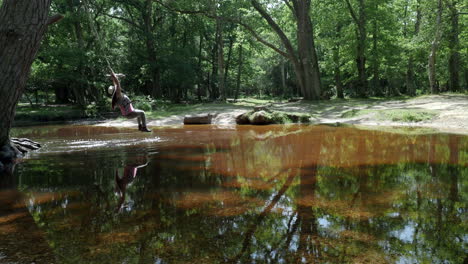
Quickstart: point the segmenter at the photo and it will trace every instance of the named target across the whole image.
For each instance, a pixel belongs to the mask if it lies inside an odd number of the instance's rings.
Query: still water
[[[41,142],[44,148],[30,154],[16,169],[13,175],[2,179],[0,194],[0,263],[297,263],[467,263],[468,235],[468,136],[437,134],[403,134],[361,130],[349,127],[311,126],[288,126],[238,126],[234,128],[222,128],[211,126],[192,126],[158,129],[149,134],[138,132],[134,129],[122,129],[91,126],[55,126],[22,128],[14,131],[15,136],[26,137]]]

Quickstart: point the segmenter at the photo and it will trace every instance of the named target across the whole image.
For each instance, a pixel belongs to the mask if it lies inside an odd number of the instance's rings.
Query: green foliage
[[[15,122],[24,122],[47,121],[63,121],[74,120],[82,118],[86,116],[82,109],[78,107],[69,105],[61,105],[39,106],[30,106],[26,104],[20,104],[17,108],[15,118]]]
[[[105,59],[109,59],[113,70],[127,74],[121,81],[126,92],[140,96],[150,96],[159,100],[169,100],[177,103],[196,100],[214,100],[220,97],[220,72],[218,68],[219,42],[217,35],[222,34],[222,42],[226,93],[227,98],[287,98],[301,96],[293,65],[290,60],[253,38],[251,31],[255,31],[258,37],[281,50],[286,50],[284,43],[248,1],[227,2],[219,1],[175,1],[161,5],[159,1],[125,0],[116,2],[107,0],[89,1],[75,1],[53,0],[51,12],[65,14],[65,19],[50,27],[33,67],[26,94],[31,98],[35,91],[55,97],[41,102],[72,103],[84,107],[94,103],[99,106],[105,99],[105,87],[111,84]],[[365,55],[369,87],[367,92],[369,96],[393,96],[408,92],[408,83],[414,84],[416,94],[428,94],[427,61],[430,44],[434,38],[437,1],[403,0],[376,0],[365,3],[366,31]],[[345,95],[351,97],[356,95],[357,72],[356,67],[357,28],[345,1],[325,1],[313,0],[311,14],[322,83],[326,97],[337,95],[337,76],[341,81]],[[468,16],[459,16],[458,44],[453,46],[451,15],[448,5],[453,4],[456,11],[463,8],[460,1],[444,1],[442,28],[442,36],[437,53],[437,78],[440,89],[444,91],[450,88],[449,62],[452,54],[459,54],[460,62],[458,73],[462,92],[467,90],[466,62],[468,47]],[[292,48],[297,49],[297,30],[295,18],[289,8],[281,1],[274,4],[259,1],[291,42]],[[220,21],[215,20],[210,12],[214,12],[227,19]],[[355,0],[350,0],[351,6],[357,11],[359,1]],[[413,80],[408,82],[408,72],[413,72]],[[190,13],[201,10],[209,11],[195,15]],[[142,103],[140,108],[149,109],[148,103]],[[249,28],[238,25],[238,19]]]
[[[151,96],[132,96],[132,102],[135,108],[145,111],[151,111],[155,105],[155,101],[153,100]]]

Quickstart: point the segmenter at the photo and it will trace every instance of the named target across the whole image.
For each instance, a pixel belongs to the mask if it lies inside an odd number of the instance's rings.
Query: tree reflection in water
[[[466,250],[466,185],[468,174],[468,137],[440,134],[412,135],[361,130],[346,127],[300,126],[239,127],[226,130],[203,126],[159,131],[158,136],[168,139],[166,143],[140,145],[93,152],[57,153],[43,153],[23,164],[16,174],[19,189],[25,196],[30,213],[53,249],[58,262],[110,263],[350,263],[438,262],[463,263]],[[125,187],[125,194],[133,204],[118,214],[113,213],[122,199],[115,199],[115,171],[124,160],[146,158],[151,162],[138,173],[138,179]]]

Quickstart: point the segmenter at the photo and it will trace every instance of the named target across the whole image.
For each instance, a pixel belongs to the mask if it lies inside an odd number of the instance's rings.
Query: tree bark
[[[459,47],[460,47],[459,42],[459,16],[458,11],[454,2],[450,0],[451,1],[447,1],[449,9],[451,26],[448,44],[449,44],[450,53],[449,58],[449,73],[450,77],[449,82],[449,90],[454,92],[460,90],[459,73],[460,58]]]
[[[416,86],[414,74],[414,57],[412,53],[414,51],[410,50],[410,54],[408,56],[408,60],[406,78],[406,84],[407,94],[411,96],[415,96],[416,94]],[[420,0],[417,0],[416,13],[416,20],[414,28],[414,33],[413,37],[417,37],[419,35],[421,19],[422,14],[421,13],[421,9]]]
[[[241,76],[242,72],[243,60],[243,49],[242,42],[239,46],[238,64],[237,75],[235,97],[234,95],[235,99],[238,99],[240,90]]]
[[[36,56],[39,49],[40,43],[48,26],[51,21],[48,16],[51,0],[39,0],[35,1],[23,0],[4,0],[0,10],[0,96],[2,100],[0,107],[0,147],[9,143],[10,129],[14,118],[16,105],[25,88],[26,81],[29,76],[32,63]]]
[[[296,76],[298,84],[305,99],[310,100],[319,100],[320,98],[322,88],[320,80],[320,75],[313,34],[313,26],[311,22],[309,14],[311,2],[310,0],[292,0],[293,4],[293,10],[297,25],[297,39],[298,45],[297,52],[293,47],[291,42],[279,26],[273,19],[256,0],[251,0],[252,5],[269,25],[278,36],[287,52],[278,52],[278,49],[273,49],[281,55],[286,57],[292,63]]]
[[[339,39],[338,39],[340,35],[342,26],[339,24],[337,24],[336,29],[336,34],[335,36],[337,40],[335,43],[335,46],[333,50],[334,71],[334,77],[336,90],[337,94],[337,98],[344,99],[343,84],[342,85],[341,71],[340,50],[341,44]]]
[[[144,26],[144,31],[148,56],[148,61],[150,65],[151,75],[151,89],[150,94],[155,98],[162,98],[162,92],[160,82],[160,70],[157,64],[158,60],[157,56],[155,43],[153,35],[153,27],[154,29],[153,20],[153,0],[145,0],[145,7],[142,11],[142,14]]]
[[[226,93],[225,91],[226,96],[230,96],[232,95],[232,91],[228,85],[229,83],[228,79],[229,77],[229,72],[232,60],[232,55],[234,40],[235,39],[234,35],[230,35],[229,40],[229,45],[227,59],[225,66],[225,74],[224,78],[225,86]]]
[[[367,78],[365,64],[366,66],[366,59],[365,55],[366,47],[367,36],[366,27],[366,20],[365,5],[364,0],[359,0],[359,15],[357,15],[350,2],[346,0],[347,5],[354,22],[355,22],[357,28],[356,31],[357,41],[356,52],[356,62],[358,74],[358,83],[357,92],[358,96],[363,97],[367,97]]]
[[[319,100],[321,97],[321,86],[320,75],[318,65],[318,60],[315,47],[313,32],[313,26],[309,15],[310,11],[310,1],[306,0],[294,0],[293,4],[297,20],[297,33],[299,61],[300,69],[303,81],[304,89],[305,92],[304,97],[307,99]]]
[[[382,93],[380,87],[380,75],[379,77],[380,69],[379,65],[380,67],[378,48],[378,28],[377,19],[374,19],[373,24],[373,38],[372,36],[373,42],[372,52],[373,60],[372,65],[373,71],[373,80],[372,78],[373,93],[378,96],[382,96]],[[376,9],[378,8],[376,5]]]
[[[281,91],[279,91],[278,95],[282,97],[284,97],[287,89],[286,82],[286,61],[282,60],[281,59],[280,65],[281,83]]]
[[[198,78],[197,85],[197,95],[198,101],[201,101],[202,100],[201,95],[202,97],[202,87],[201,89],[203,77],[202,68],[202,60],[203,42],[203,36],[204,35],[200,34],[198,55],[197,74]]]
[[[436,94],[439,92],[439,88],[437,83],[436,72],[436,57],[441,34],[440,29],[442,13],[442,0],[438,0],[438,5],[435,29],[436,30],[434,39],[431,44],[431,46],[430,53],[428,59],[428,76],[429,80],[430,90],[432,94]]]
[[[223,30],[221,21],[218,17],[218,19],[216,19],[216,26],[217,36],[216,41],[217,49],[218,55],[217,53],[218,73],[218,86],[220,94],[219,93],[221,101],[226,99],[225,86],[225,74],[224,69],[225,71],[224,60],[224,47]]]

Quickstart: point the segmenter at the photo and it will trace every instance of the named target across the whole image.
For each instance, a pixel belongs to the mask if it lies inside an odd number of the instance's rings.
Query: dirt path
[[[393,126],[420,127],[433,128],[441,131],[468,134],[468,95],[430,95],[404,100],[340,100],[317,102],[274,103],[269,106],[271,109],[290,112],[308,113],[313,114],[312,123],[339,123],[370,126],[379,126],[386,127]],[[231,105],[214,108],[207,105],[206,108],[202,107],[198,107],[196,111],[186,114],[217,113],[216,117],[213,121],[213,124],[220,125],[235,125],[235,117],[249,110],[241,106]],[[379,114],[384,112],[403,110],[430,111],[434,115],[431,119],[417,122],[408,122],[394,121],[387,119],[382,119]],[[183,124],[184,114],[156,120],[149,120],[148,124],[150,127],[159,126],[177,126]],[[135,126],[137,120],[113,120],[103,123],[97,125],[101,126]],[[350,111],[360,111],[360,114],[349,117],[346,117]]]

